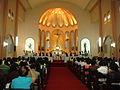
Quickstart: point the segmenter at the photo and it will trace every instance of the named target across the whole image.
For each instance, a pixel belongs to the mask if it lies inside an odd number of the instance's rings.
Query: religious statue
[[[87,48],[87,44],[85,42],[84,44],[84,56],[88,56],[88,54],[86,48]]]
[[[84,53],[88,52],[86,50],[87,45],[86,47],[86,43],[84,43]]]

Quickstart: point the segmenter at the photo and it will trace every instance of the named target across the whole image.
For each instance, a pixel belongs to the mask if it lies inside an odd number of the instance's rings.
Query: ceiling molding
[[[85,10],[91,10],[92,7],[96,4],[97,0],[90,0],[90,2],[88,4],[88,6],[87,4]]]
[[[87,1],[84,7],[83,5],[83,9],[87,10],[86,9],[86,8],[92,0],[88,0],[88,3]]]
[[[20,1],[25,8],[26,9],[32,9],[30,4],[29,4],[28,0],[20,0]]]
[[[32,7],[30,3],[29,4],[29,0],[26,0],[28,4],[30,9],[32,9]]]
[[[54,0],[51,0],[51,1],[47,0],[26,0],[30,8],[32,9],[43,3],[53,2],[53,1],[56,2],[64,2],[71,3],[76,6],[80,6],[78,7],[84,10],[88,10],[88,8],[89,4],[93,1],[96,1],[94,0],[77,0],[75,3],[74,0],[69,0],[71,1],[67,0],[56,0],[58,1]]]

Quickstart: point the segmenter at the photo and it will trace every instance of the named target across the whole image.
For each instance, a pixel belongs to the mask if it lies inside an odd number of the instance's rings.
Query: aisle
[[[51,67],[50,75],[48,81],[47,87],[46,90],[89,90],[86,88],[87,87],[83,85],[80,81],[81,80],[79,80],[69,71],[67,67]]]

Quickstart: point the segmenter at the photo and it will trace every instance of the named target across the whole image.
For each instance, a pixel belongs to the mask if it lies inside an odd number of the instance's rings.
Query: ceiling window
[[[108,12],[104,14],[104,24],[106,24],[111,21],[111,12],[109,10]]]

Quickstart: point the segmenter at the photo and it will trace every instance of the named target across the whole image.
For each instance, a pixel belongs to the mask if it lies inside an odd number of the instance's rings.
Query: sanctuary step
[[[49,66],[54,67],[65,67],[66,65],[66,63],[64,63],[64,60],[55,60],[49,64],[51,65]]]

